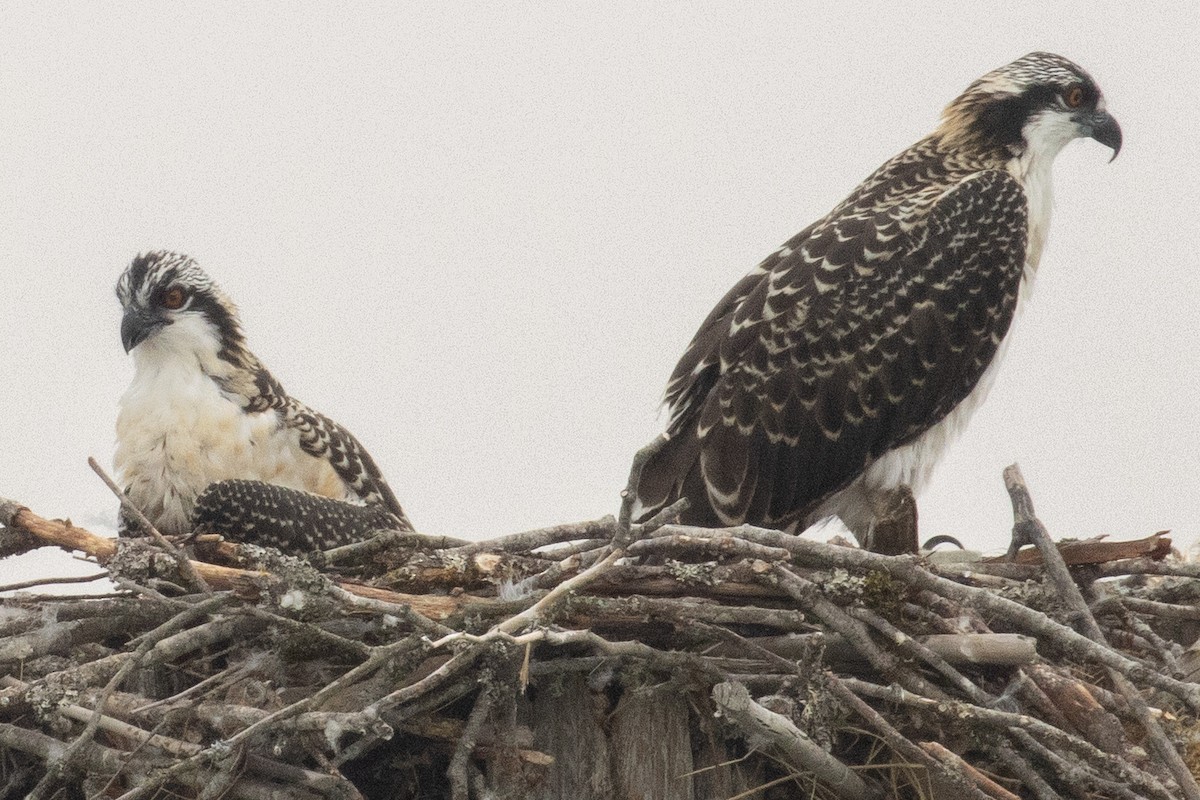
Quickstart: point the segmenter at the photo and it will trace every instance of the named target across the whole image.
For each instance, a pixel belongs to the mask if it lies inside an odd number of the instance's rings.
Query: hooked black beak
[[[153,333],[167,324],[166,320],[142,309],[132,306],[124,312],[120,329],[122,342],[126,353],[128,353],[135,347]]]
[[[1090,137],[1099,142],[1111,148],[1113,152],[1110,162],[1116,158],[1120,151],[1122,144],[1122,133],[1117,120],[1105,111],[1100,110],[1093,113],[1086,122],[1091,130]]]

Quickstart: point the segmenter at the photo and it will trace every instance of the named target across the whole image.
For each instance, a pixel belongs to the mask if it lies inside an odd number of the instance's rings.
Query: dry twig
[[[1066,567],[1082,550],[1049,543],[1021,484],[1013,508],[1021,536],[1039,544],[1038,562],[933,564],[913,556],[887,556],[750,526],[713,531],[676,524],[677,506],[636,524],[631,511],[641,463],[662,443],[656,439],[634,459],[619,515],[474,543],[393,531],[302,563],[223,541],[197,549],[256,569],[187,562],[214,592],[190,594],[176,585],[182,565],[145,544],[129,546],[0,500],[0,553],[50,544],[83,552],[130,594],[94,600],[22,596],[5,600],[0,622],[0,763],[16,794],[46,797],[68,785],[130,800],[172,793],[201,797],[325,797],[363,800],[399,796],[551,800],[555,796],[768,797],[772,787],[795,781],[824,797],[970,798],[1189,797],[1188,778],[1172,758],[1200,704],[1200,685],[1179,676],[1200,590],[1200,568],[1144,558]],[[1161,553],[1161,536],[1136,544],[1108,543],[1087,553]],[[662,747],[664,774],[653,775],[626,755]],[[1106,575],[1130,578],[1107,583],[1089,607],[1076,581]],[[1144,729],[1153,759],[1119,732],[1134,723]],[[336,580],[312,565],[338,567]],[[712,722],[718,707],[729,725]]]

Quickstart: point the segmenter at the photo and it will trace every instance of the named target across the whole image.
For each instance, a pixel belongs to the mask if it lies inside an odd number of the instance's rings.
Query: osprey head
[[[1070,60],[1051,53],[1034,52],[984,75],[973,83],[945,109],[941,130],[948,140],[961,145],[974,145],[989,149],[1002,148],[1011,156],[1042,155],[1053,158],[1064,145],[1076,138],[1092,138],[1112,149],[1114,159],[1121,148],[1122,136],[1119,124],[1106,110],[1103,95],[1089,74]]]
[[[125,351],[129,352],[140,345],[167,346],[193,350],[202,345],[221,353],[239,349],[243,341],[236,308],[194,260],[185,255],[164,251],[154,251],[136,257],[118,280],[116,294],[123,308],[121,335]]]

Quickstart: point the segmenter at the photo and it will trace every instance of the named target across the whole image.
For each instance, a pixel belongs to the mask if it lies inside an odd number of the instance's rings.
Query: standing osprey
[[[919,492],[939,456],[983,399],[995,375],[1011,324],[1037,270],[1050,219],[1052,162],[1064,144],[1088,136],[1119,152],[1122,134],[1091,77],[1071,61],[1050,53],[1033,53],[981,77],[947,107],[936,131],[884,164],[828,214],[792,238],[734,286],[705,320],[675,369],[665,395],[671,414],[668,443],[645,465],[638,492],[640,514],[649,514],[684,496],[692,503],[683,521],[704,525],[756,524],[785,530],[836,514],[867,547],[882,499],[902,485]]]
[[[120,332],[126,352],[132,352],[135,368],[134,379],[120,401],[115,461],[118,483],[162,534],[190,534],[196,499],[212,484],[234,478],[263,482],[356,504],[379,505],[395,516],[395,526],[411,529],[404,512],[373,460],[349,431],[291,397],[245,345],[236,308],[192,258],[175,253],[158,251],[136,257],[120,277],[115,291],[124,311]]]

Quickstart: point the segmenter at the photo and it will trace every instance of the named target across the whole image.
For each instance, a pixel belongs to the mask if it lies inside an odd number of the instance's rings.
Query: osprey
[[[246,346],[236,307],[192,258],[176,253],[157,251],[136,257],[120,277],[115,290],[123,309],[121,336],[125,351],[132,354],[135,370],[132,382],[120,401],[114,464],[120,486],[162,534],[192,533],[193,509],[199,496],[213,483],[235,479],[263,482],[359,505],[379,505],[395,516],[394,526],[412,530],[401,507],[372,458],[349,431],[290,396]]]
[[[1010,327],[1038,268],[1050,218],[1052,162],[1072,139],[1090,137],[1119,153],[1123,137],[1095,82],[1082,68],[1060,56],[1038,51],[978,78],[946,108],[939,128],[880,167],[834,209],[792,238],[736,284],[705,319],[670,377],[665,401],[671,412],[667,444],[643,467],[636,507],[643,518],[684,496],[691,504],[682,521],[700,525],[753,524],[792,531],[836,514],[870,548],[878,510],[901,485],[919,493],[940,455],[985,397],[1007,344]]]

